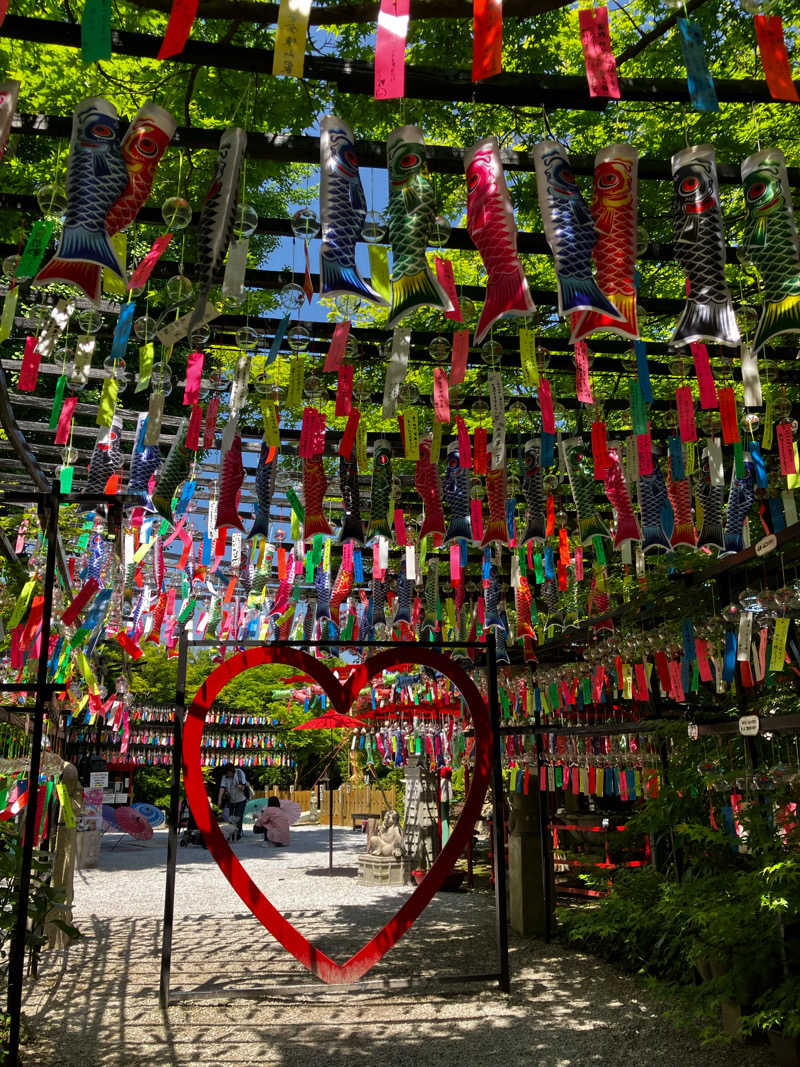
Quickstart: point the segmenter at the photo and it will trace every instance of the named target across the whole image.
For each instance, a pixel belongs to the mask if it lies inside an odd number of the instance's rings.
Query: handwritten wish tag
[[[688,385],[676,388],[676,400],[680,437],[683,442],[694,442],[698,440],[694,409],[694,402],[691,389]]]
[[[470,335],[468,330],[459,330],[453,336],[452,358],[449,382],[450,387],[463,383],[465,377],[469,352],[469,343]]]
[[[555,435],[556,431],[554,412],[551,388],[549,381],[543,378],[539,382],[538,395],[542,421],[542,433]]]
[[[797,89],[792,78],[790,63],[784,36],[782,20],[780,16],[755,15],[754,22],[762,66],[769,90],[774,99],[783,101],[800,102]]]
[[[335,324],[331,343],[328,350],[323,368],[323,372],[331,372],[338,371],[343,357],[349,336],[352,323],[348,320]]]
[[[280,0],[276,38],[273,55],[272,76],[303,77],[305,46],[312,0]]]
[[[585,8],[579,11],[579,20],[580,32],[590,96],[616,99],[620,99],[620,91],[618,82],[616,61],[611,48],[607,6],[592,8]]]
[[[701,343],[691,343],[690,348],[694,363],[699,388],[700,404],[702,410],[712,410],[718,407],[717,391],[706,346]]]
[[[381,0],[378,18],[374,72],[374,98],[380,100],[395,99],[404,97],[405,77],[405,53],[410,11],[410,0]]]
[[[636,440],[638,460],[638,472],[640,476],[645,476],[653,473],[652,441],[649,429],[648,432],[636,435]]]
[[[434,367],[434,374],[433,396],[434,406],[434,413],[436,421],[442,423],[450,423],[449,387],[446,369],[439,367]]]
[[[111,0],[87,0],[85,5],[81,22],[81,41],[82,61],[87,64],[100,60],[110,59],[112,54],[111,39]]]
[[[784,475],[795,474],[797,471],[795,459],[791,423],[783,421],[777,424],[775,429],[777,438],[781,472]]]
[[[588,348],[585,342],[579,340],[574,347],[574,357],[576,368],[576,392],[578,401],[582,403],[593,404],[594,400],[592,393],[589,374],[589,357]]]
[[[741,441],[734,389],[729,386],[718,388],[718,394],[723,443],[727,445]]]

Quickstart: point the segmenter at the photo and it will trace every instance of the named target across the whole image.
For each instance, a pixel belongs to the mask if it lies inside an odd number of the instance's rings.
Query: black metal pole
[[[499,984],[502,991],[508,993],[510,989],[510,978],[508,948],[507,889],[505,854],[503,798],[503,784],[499,728],[500,722],[496,653],[496,642],[494,633],[491,629],[487,636],[486,650],[489,712],[492,737],[492,784],[494,804],[493,829],[494,837],[494,869],[497,947],[500,971]]]
[[[545,941],[549,944],[552,934],[552,891],[551,852],[549,839],[548,800],[548,794],[546,790],[541,790],[541,755],[542,747],[540,710],[534,709],[534,715],[536,758],[536,782],[535,787],[538,793],[538,812],[540,847],[540,859],[542,871],[542,888],[545,911]]]
[[[329,768],[328,780],[329,804],[329,870],[333,870],[333,801],[332,778],[332,765],[334,757],[333,736],[333,732],[331,729],[331,760]]]
[[[182,624],[180,631],[172,753],[172,767],[167,850],[167,861],[164,908],[159,1002],[162,1009],[166,1010],[169,1005],[174,909],[180,793],[180,776],[182,753],[182,733],[185,716],[185,693],[188,647],[185,629]]]
[[[16,919],[9,955],[7,1010],[10,1019],[9,1032],[8,1067],[18,1067],[21,1018],[21,1007],[33,846],[36,829],[36,817],[44,714],[50,691],[47,685],[47,676],[58,535],[59,507],[59,484],[54,482],[50,493],[39,496],[40,507],[47,509],[44,525],[47,539],[47,548],[42,610],[42,617],[31,745],[31,754],[27,805],[25,813],[24,834],[19,881]]]

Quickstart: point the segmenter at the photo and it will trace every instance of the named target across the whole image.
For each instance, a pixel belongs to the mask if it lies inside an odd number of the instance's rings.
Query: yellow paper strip
[[[272,76],[285,76],[302,78],[304,70],[304,55],[311,5],[311,0],[281,0],[280,4],[273,60]]]

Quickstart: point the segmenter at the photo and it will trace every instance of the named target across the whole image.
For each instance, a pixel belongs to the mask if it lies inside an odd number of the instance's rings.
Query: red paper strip
[[[182,52],[191,31],[197,12],[199,0],[174,0],[163,42],[156,58],[160,60],[164,60]]]
[[[638,471],[640,475],[648,475],[653,473],[652,441],[649,429],[646,434],[642,434],[636,435],[636,439],[638,459]]]
[[[441,367],[434,367],[433,397],[435,418],[437,422],[444,423],[449,423],[451,417],[450,413],[449,390],[448,376],[446,370]]]
[[[435,256],[435,266],[437,279],[449,298],[453,306],[453,311],[444,312],[447,318],[458,322],[463,322],[454,278],[453,267],[451,261],[439,256]]]
[[[671,688],[670,684],[669,667],[666,655],[663,651],[657,651],[655,658],[656,669],[662,694],[669,695]]]
[[[780,461],[781,472],[784,476],[797,473],[795,460],[794,445],[791,424],[788,422],[781,422],[776,425],[775,429],[777,438]]]
[[[716,387],[711,368],[707,348],[703,343],[691,343],[690,348],[693,357],[699,388],[701,410],[711,410],[718,407],[718,401]]]
[[[73,396],[64,399],[60,413],[56,430],[55,445],[65,445],[69,443],[69,439],[72,421],[77,402],[77,397]]]
[[[473,58],[472,81],[477,82],[501,73],[502,67],[502,0],[473,0]]]
[[[648,700],[647,678],[644,664],[638,662],[634,665],[638,694],[637,699],[644,702]],[[622,780],[626,780],[626,776],[622,775]]]
[[[192,408],[187,429],[185,445],[186,449],[190,451],[196,451],[200,443],[200,438],[203,420],[203,415],[202,408],[199,404],[195,403]]]
[[[741,441],[736,405],[735,394],[733,388],[729,386],[717,389],[722,430],[723,444],[732,444]]]
[[[77,594],[69,606],[65,610],[62,615],[61,620],[65,625],[70,625],[74,623],[80,613],[99,589],[99,584],[95,578],[89,578]]]
[[[204,428],[204,448],[208,449],[213,447],[215,438],[217,418],[220,404],[220,397],[219,393],[215,393],[209,400],[207,407]]]
[[[313,445],[313,439],[316,422],[316,409],[312,407],[306,407],[303,414],[300,437],[298,445],[298,456],[301,458],[310,458],[314,456]]]
[[[542,377],[539,384],[538,393],[542,422],[542,432],[554,435],[556,431],[551,388],[549,381]]]
[[[344,364],[339,368],[335,411],[335,417],[348,417],[352,406],[352,402],[354,367],[352,364]]]
[[[8,12],[9,4],[10,0],[0,0],[0,28],[2,25]]]
[[[777,100],[799,102],[800,98],[793,80],[788,53],[785,41],[781,16],[755,15],[754,21],[763,71],[772,97]]]
[[[41,356],[37,349],[37,338],[29,335],[26,339],[24,352],[18,380],[18,391],[35,391],[38,378],[39,367]]]
[[[154,268],[168,246],[172,238],[172,233],[168,233],[155,239],[150,249],[136,268],[128,283],[128,290],[144,287]]]
[[[582,581],[584,577],[583,546],[576,546],[574,553],[574,557],[575,575],[576,581]]]
[[[396,508],[394,512],[394,525],[396,538],[396,542],[399,547],[404,547],[408,545],[407,531],[403,512],[401,508]]]
[[[594,403],[589,377],[588,348],[585,342],[581,341],[574,345],[574,358],[576,366],[576,389],[578,402],[590,404]]]
[[[450,569],[450,578],[452,582],[456,582],[460,580],[461,576],[461,553],[460,546],[456,540],[455,542],[451,543],[449,551]]]
[[[477,427],[474,432],[473,453],[473,458],[474,470],[476,474],[485,475],[487,472],[487,452],[488,434],[486,428],[482,427]]]
[[[303,286],[307,301],[310,305],[314,292],[314,288],[311,276],[310,264],[309,247],[308,241],[304,241],[305,259],[305,269],[304,282]]]
[[[340,443],[338,453],[342,456],[349,459],[354,445],[361,416],[361,411],[352,407]]]
[[[182,525],[178,531],[178,535],[183,545],[183,551],[177,565],[178,571],[182,571],[186,566],[189,560],[193,545],[192,537]],[[172,606],[174,609],[174,600]]]
[[[749,661],[739,661],[739,667],[742,685],[749,688],[754,686],[754,681]]]
[[[546,537],[550,537],[554,533],[555,527],[555,502],[553,494],[547,496],[546,507]]]
[[[468,330],[462,330],[456,332],[453,336],[452,357],[449,384],[451,388],[464,381],[469,351],[469,341],[470,335]]]
[[[682,442],[694,442],[698,440],[694,409],[694,404],[691,387],[687,385],[676,388],[676,399],[679,427],[679,432]]]
[[[480,543],[484,535],[484,525],[481,501],[477,499],[473,498],[470,503],[471,515],[471,523],[472,537],[473,541]]]
[[[135,643],[131,639],[124,631],[119,631],[116,636],[117,641],[126,653],[134,659],[141,659],[144,653],[142,649]]]
[[[594,421],[592,425],[592,449],[594,464],[594,479],[604,481],[609,464],[607,445],[606,423],[602,421]]]
[[[708,655],[708,645],[707,640],[695,638],[695,645],[700,679],[704,682],[709,682],[713,681]]]
[[[569,565],[570,561],[570,555],[569,536],[565,527],[561,527],[559,530],[559,561],[565,566]]]
[[[457,426],[457,434],[459,450],[459,467],[472,469],[473,465],[471,450],[470,437],[464,419],[458,416],[456,420]]]
[[[382,100],[403,98],[404,94],[405,80],[405,53],[410,11],[410,0],[381,0],[377,23],[377,33],[374,72],[374,98]]]
[[[590,96],[616,99],[620,99],[616,61],[611,48],[607,6],[593,8],[586,8],[579,11],[579,24]]]
[[[323,368],[323,372],[329,372],[338,371],[344,354],[351,327],[351,323],[348,319],[347,321],[337,323],[334,328],[332,339]]]
[[[204,352],[196,351],[189,355],[187,361],[186,378],[183,402],[186,406],[197,404],[199,397],[202,374],[204,361]]]

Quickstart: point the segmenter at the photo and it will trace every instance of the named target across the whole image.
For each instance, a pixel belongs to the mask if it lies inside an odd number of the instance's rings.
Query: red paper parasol
[[[115,812],[116,821],[119,828],[139,840],[147,840],[153,837],[153,828],[149,821],[142,814],[131,807],[126,806],[117,808]]]
[[[293,728],[295,730],[331,729],[331,763],[334,755],[332,730],[337,729],[351,729],[365,725],[363,720],[331,710]],[[329,797],[329,870],[333,870],[333,800],[332,793]]]

